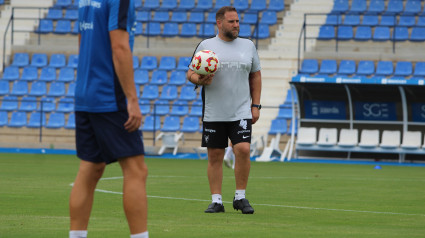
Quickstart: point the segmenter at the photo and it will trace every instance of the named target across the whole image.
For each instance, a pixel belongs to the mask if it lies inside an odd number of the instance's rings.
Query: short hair
[[[231,6],[223,6],[225,7],[221,7],[216,13],[216,20],[223,19],[226,12],[233,12],[231,11],[237,12],[236,8],[235,8]]]

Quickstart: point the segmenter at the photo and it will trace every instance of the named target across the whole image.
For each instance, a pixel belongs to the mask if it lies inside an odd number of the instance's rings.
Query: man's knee
[[[248,157],[249,159],[250,153],[250,144],[248,143],[239,143],[235,145],[234,146],[234,152],[236,156],[241,157]]]

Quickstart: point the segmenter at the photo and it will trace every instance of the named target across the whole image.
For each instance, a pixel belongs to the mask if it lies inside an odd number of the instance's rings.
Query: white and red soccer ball
[[[193,58],[191,64],[193,68],[194,72],[198,73],[196,74],[207,75],[212,74],[216,72],[217,71],[219,66],[219,62],[218,58],[214,52],[209,50],[203,50],[196,53]]]

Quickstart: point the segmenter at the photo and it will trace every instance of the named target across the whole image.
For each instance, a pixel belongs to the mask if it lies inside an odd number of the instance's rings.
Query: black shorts
[[[203,122],[202,147],[217,148],[226,148],[228,145],[228,139],[230,139],[233,145],[243,142],[251,143],[252,123],[252,119],[243,119],[238,121],[226,122]]]
[[[108,164],[116,161],[120,158],[144,154],[144,147],[140,131],[136,131],[130,133],[124,129],[124,124],[128,119],[128,113],[125,111],[119,111],[117,112],[98,113],[80,112],[75,112],[76,128],[76,143],[77,155],[80,159],[96,163],[104,162]]]

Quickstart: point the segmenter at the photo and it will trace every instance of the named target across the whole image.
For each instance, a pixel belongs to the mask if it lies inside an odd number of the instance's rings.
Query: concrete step
[[[276,60],[266,59],[262,59],[261,61],[261,65],[262,69],[269,69],[278,68],[287,69],[291,69],[297,66],[297,62],[293,60]]]

